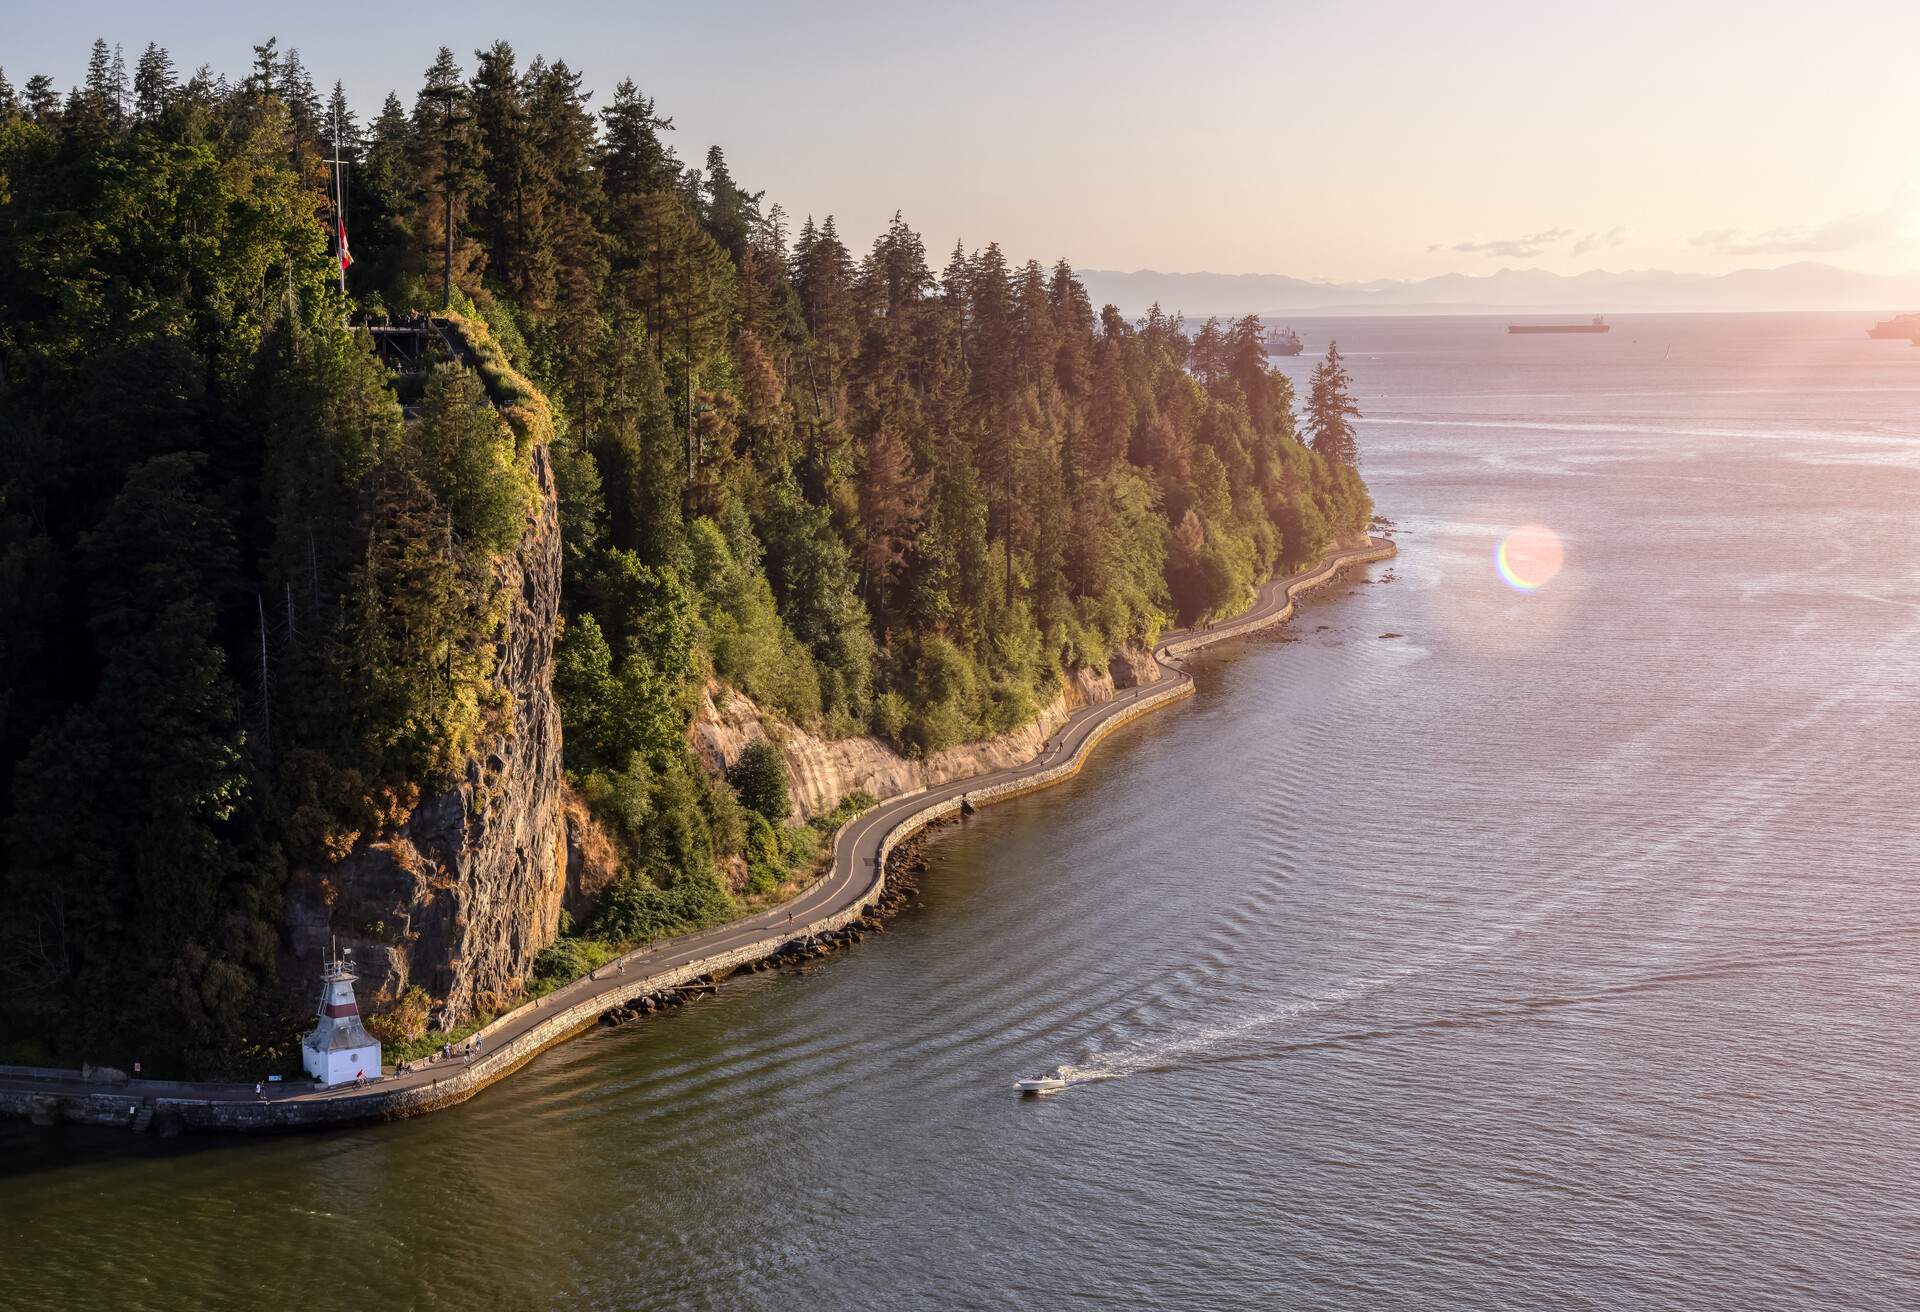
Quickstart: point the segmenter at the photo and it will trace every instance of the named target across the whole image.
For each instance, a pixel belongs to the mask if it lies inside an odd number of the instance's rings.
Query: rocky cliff
[[[493,680],[513,698],[511,730],[479,746],[456,785],[422,800],[405,824],[362,840],[345,860],[325,870],[295,872],[289,891],[287,979],[297,987],[316,976],[331,935],[354,952],[363,1009],[377,1013],[417,985],[429,995],[434,1023],[447,1028],[515,999],[537,951],[555,939],[568,893],[569,836],[559,708],[551,688],[554,642],[561,595],[561,544],[553,479],[545,446],[535,446],[530,457],[540,493],[516,551],[496,563],[494,580],[511,605],[499,637]]]
[[[1077,707],[1110,699],[1118,688],[1128,688],[1159,678],[1159,669],[1143,649],[1129,649],[1116,656],[1107,671],[1075,670],[1033,723],[997,737],[958,746],[922,759],[904,757],[879,738],[863,736],[828,741],[766,715],[742,693],[709,683],[691,729],[692,745],[709,767],[722,772],[750,742],[771,740],[784,757],[790,778],[796,823],[832,809],[843,797],[860,790],[879,800],[1026,761],[1035,756],[1056,727]]]

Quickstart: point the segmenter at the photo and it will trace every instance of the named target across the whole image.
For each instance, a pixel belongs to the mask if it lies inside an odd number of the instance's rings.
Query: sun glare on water
[[[1517,592],[1532,593],[1549,583],[1561,570],[1564,560],[1563,546],[1558,536],[1549,529],[1539,525],[1528,525],[1511,530],[1502,538],[1495,551],[1495,569],[1504,583]]]

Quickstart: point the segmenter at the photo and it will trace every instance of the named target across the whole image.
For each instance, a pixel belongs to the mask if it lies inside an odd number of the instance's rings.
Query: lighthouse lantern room
[[[353,988],[355,978],[350,957],[333,955],[322,972],[323,983],[316,1026],[303,1042],[303,1068],[324,1088],[350,1082],[361,1076],[378,1079],[382,1070],[380,1044],[368,1033],[361,1021]]]

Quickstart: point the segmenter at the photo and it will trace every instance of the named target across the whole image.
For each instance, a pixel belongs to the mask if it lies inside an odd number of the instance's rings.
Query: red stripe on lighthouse
[[[357,1006],[353,1001],[344,1003],[329,1003],[325,1009],[325,1014],[331,1018],[335,1018],[358,1015]]]

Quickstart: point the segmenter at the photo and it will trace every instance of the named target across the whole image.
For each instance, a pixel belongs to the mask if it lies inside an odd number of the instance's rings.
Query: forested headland
[[[1370,521],[1338,358],[1330,355],[1304,421],[1288,380],[1268,366],[1257,319],[1200,326],[1092,305],[1067,261],[1014,263],[993,243],[932,257],[901,215],[863,252],[843,243],[832,215],[794,217],[732,172],[720,147],[682,157],[670,117],[629,80],[596,98],[568,65],[494,45],[464,62],[443,48],[411,95],[355,107],[269,40],[242,76],[180,69],[156,46],[130,61],[100,42],[81,87],[0,78],[0,1000],[0,1059],[119,1059],[143,1044],[152,1067],[209,1074],[281,1060],[306,1019],[309,981],[284,979],[288,880],[344,860],[461,779],[484,779],[488,744],[517,731],[501,668],[511,558],[549,501],[557,510],[563,570],[552,658],[568,788],[603,830],[620,873],[550,968],[606,945],[721,918],[819,842],[789,827],[778,765],[759,753],[722,778],[689,749],[689,719],[709,678],[826,737],[869,732],[918,755],[1027,723],[1074,666],[1098,666],[1169,624],[1237,610],[1272,572],[1298,567]],[[448,305],[478,357],[398,377],[375,357],[366,327]],[[334,157],[346,160],[348,274],[340,290]]]

